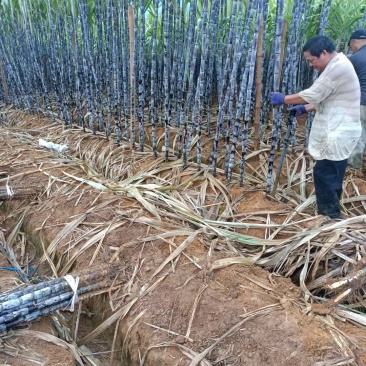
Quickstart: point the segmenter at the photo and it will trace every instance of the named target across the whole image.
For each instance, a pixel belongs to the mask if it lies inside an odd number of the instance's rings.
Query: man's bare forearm
[[[307,104],[307,102],[301,97],[300,96],[298,92],[297,94],[287,95],[285,96],[284,103],[287,104]]]
[[[305,105],[306,111],[309,112],[315,111],[315,108],[313,104],[307,104],[307,102],[297,93],[298,94],[287,95],[285,96],[284,103],[287,104],[301,104]]]

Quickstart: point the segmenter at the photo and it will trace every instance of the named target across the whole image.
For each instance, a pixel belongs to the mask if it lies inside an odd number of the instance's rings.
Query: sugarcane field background
[[[292,94],[309,87],[318,76],[304,61],[301,48],[310,37],[321,33],[333,39],[338,51],[349,55],[348,40],[354,30],[366,27],[366,0],[76,0],[0,0],[0,365],[182,366],[266,365],[366,365],[366,312],[365,305],[366,251],[366,189],[365,170],[347,169],[341,203],[344,219],[318,224],[312,172],[314,162],[306,150],[313,114],[297,119],[288,115],[285,107],[270,107],[268,95],[273,91]]]

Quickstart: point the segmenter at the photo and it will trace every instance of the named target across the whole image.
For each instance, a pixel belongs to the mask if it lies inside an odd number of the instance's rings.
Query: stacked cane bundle
[[[41,191],[40,187],[34,186],[20,187],[16,187],[12,186],[10,187],[11,191],[5,187],[0,187],[0,201],[5,201],[11,199],[21,199],[38,195]]]
[[[3,332],[10,328],[22,323],[32,321],[42,316],[70,305],[77,301],[78,296],[89,294],[104,288],[108,288],[118,275],[118,268],[115,266],[104,267],[104,269],[95,267],[82,272],[24,287],[20,289],[13,290],[0,295],[0,332]],[[77,288],[72,289],[70,285],[70,279],[76,283],[80,282]]]

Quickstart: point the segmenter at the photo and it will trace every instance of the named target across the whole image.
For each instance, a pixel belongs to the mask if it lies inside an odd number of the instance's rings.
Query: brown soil
[[[59,275],[106,263],[118,264],[123,279],[118,288],[104,294],[83,300],[81,321],[78,336],[79,343],[112,314],[110,304],[117,310],[135,301],[126,316],[86,344],[104,366],[109,364],[110,352],[113,343],[115,365],[139,365],[142,358],[146,357],[144,365],[188,365],[191,358],[213,346],[205,355],[206,365],[252,365],[258,366],[335,364],[366,365],[366,332],[356,325],[344,323],[329,315],[321,315],[306,307],[301,291],[289,279],[278,276],[256,266],[233,265],[211,272],[210,265],[216,260],[234,256],[219,243],[214,250],[210,251],[211,240],[202,233],[198,234],[182,254],[171,260],[158,274],[154,273],[164,261],[187,237],[179,234],[165,239],[161,236],[162,228],[187,229],[191,226],[162,215],[159,225],[150,221],[157,219],[134,198],[124,192],[100,192],[89,185],[69,177],[71,176],[105,182],[107,176],[111,184],[131,176],[154,164],[151,154],[133,154],[122,146],[124,163],[122,170],[112,176],[111,171],[118,172],[116,166],[102,167],[102,162],[88,154],[98,141],[99,156],[107,156],[116,147],[103,139],[89,135],[76,143],[76,134],[56,126],[46,129],[46,120],[26,120],[26,116],[17,115],[27,121],[18,129],[4,128],[0,130],[0,170],[10,177],[15,192],[23,192],[25,187],[34,187],[33,195],[2,202],[2,218],[0,224],[6,237],[14,228],[25,208],[29,206],[22,229],[27,237],[26,251],[32,265],[38,266],[39,276],[54,276],[46,260],[39,262],[43,253],[42,244],[47,247],[67,224],[84,214],[85,218],[77,228],[59,241],[53,262]],[[229,189],[234,215],[239,215],[262,212],[273,212],[272,221],[282,223],[286,216],[283,212],[291,206],[291,202],[281,202],[266,199],[262,187],[247,183],[244,188],[234,185]],[[2,342],[33,357],[42,359],[45,365],[74,365],[72,355],[61,347],[37,339],[20,337],[10,333]],[[71,149],[66,158],[36,146],[38,139],[52,136],[54,142],[67,143]],[[101,240],[84,250],[68,268],[66,264],[93,235],[94,230],[110,229]],[[49,316],[23,327],[48,333],[56,333]],[[13,365],[30,365],[29,361],[0,352],[0,362]],[[1,270],[1,292],[14,285],[8,280],[17,276]],[[201,186],[196,181],[180,192],[196,199]],[[261,238],[267,237],[263,229],[241,229],[245,233]],[[71,329],[74,325],[75,317],[66,310],[63,314]],[[20,253],[22,246],[20,242],[15,249],[21,264],[26,263],[26,257]],[[193,174],[179,176],[174,184],[187,183]],[[213,188],[207,187],[207,200],[213,204]],[[168,170],[160,174],[173,179],[176,173]],[[135,240],[155,235],[155,238],[143,242]],[[362,179],[359,185],[364,194],[365,185]],[[82,151],[85,166],[78,159]],[[0,185],[4,185],[5,179],[0,177]],[[113,224],[122,224],[112,229]]]

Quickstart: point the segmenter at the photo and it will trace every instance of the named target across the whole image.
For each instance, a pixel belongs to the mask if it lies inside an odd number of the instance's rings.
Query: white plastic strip
[[[48,148],[49,149],[53,150],[59,153],[62,153],[69,148],[68,147],[66,144],[59,144],[43,140],[44,139],[39,139],[39,146]]]
[[[75,303],[78,302],[78,297],[77,292],[79,281],[79,277],[76,277],[76,279],[70,275],[67,275],[63,277],[68,283],[74,293],[73,298],[72,296],[70,307],[70,311],[73,312]]]
[[[13,189],[9,186],[9,176],[7,177],[6,186],[6,190],[9,198],[12,198],[14,195]]]

